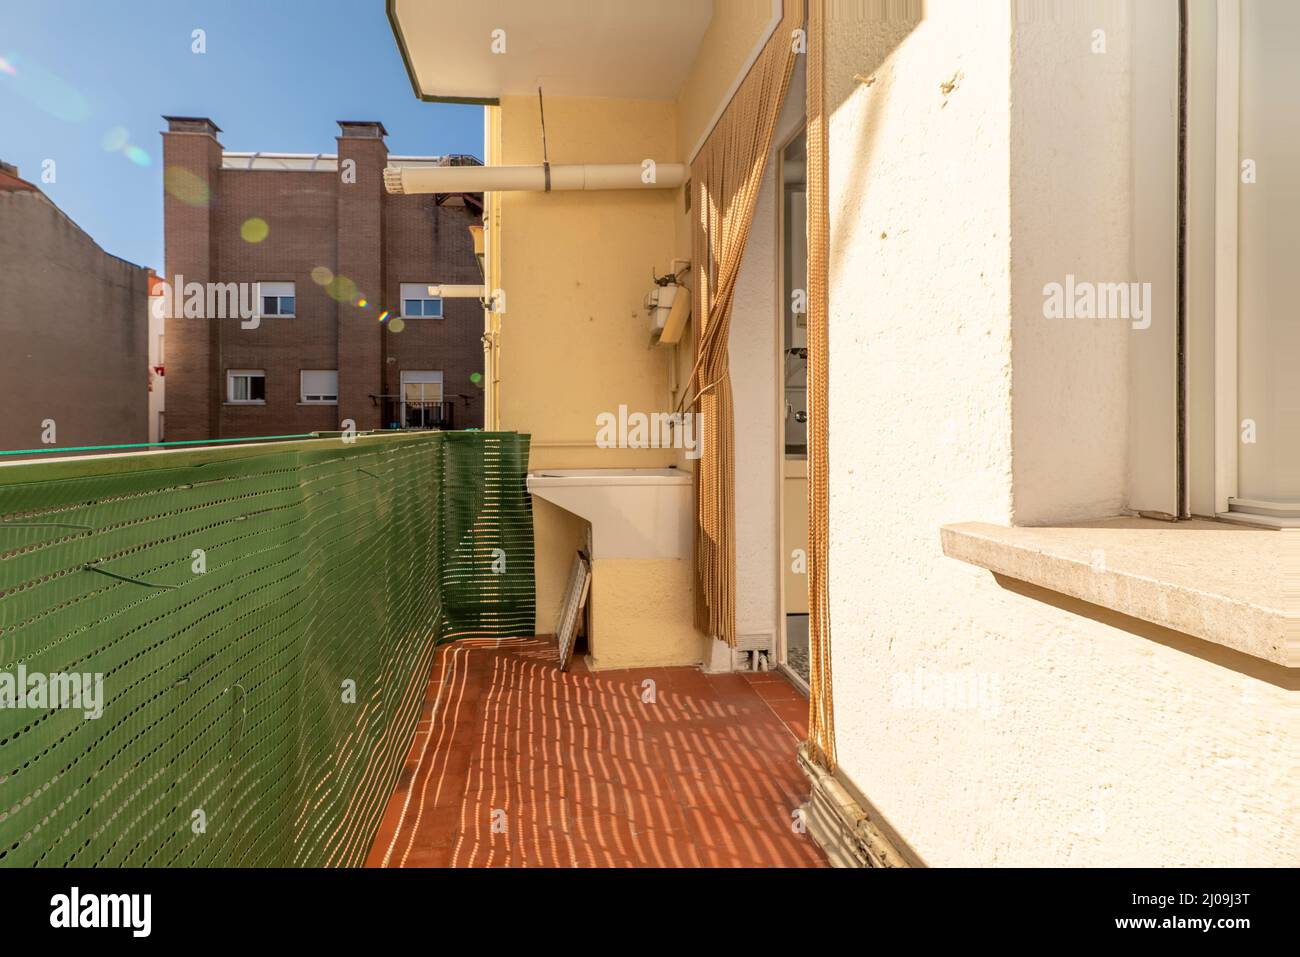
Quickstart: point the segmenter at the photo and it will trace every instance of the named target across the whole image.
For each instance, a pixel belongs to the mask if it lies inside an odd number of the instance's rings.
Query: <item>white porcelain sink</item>
[[[628,558],[668,559],[689,559],[692,553],[692,527],[693,490],[691,473],[676,469],[625,469],[544,469],[528,473],[527,486],[529,492],[587,520],[592,525],[593,559]]]

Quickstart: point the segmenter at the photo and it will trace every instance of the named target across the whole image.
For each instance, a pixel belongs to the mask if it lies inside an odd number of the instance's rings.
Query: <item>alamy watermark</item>
[[[74,885],[67,894],[57,894],[50,898],[51,913],[49,920],[51,928],[62,929],[93,928],[128,929],[136,939],[150,936],[152,896],[147,893],[126,893],[120,894],[84,892]]]
[[[150,310],[153,318],[170,319],[188,318],[209,319],[238,318],[243,329],[257,329],[262,317],[259,283],[238,282],[185,282],[183,275],[177,274],[172,282],[160,281],[155,284],[155,294],[150,297]]]
[[[601,412],[596,417],[596,445],[600,448],[618,448],[645,449],[674,448],[683,450],[687,459],[694,460],[702,456],[702,413],[629,412],[627,405],[619,405],[617,413]]]
[[[1043,317],[1049,319],[1118,319],[1129,320],[1133,329],[1143,331],[1151,326],[1152,286],[1150,282],[1126,282],[1096,283],[1089,281],[1076,281],[1074,274],[1066,274],[1065,283],[1049,282],[1043,288]]]
[[[919,667],[912,673],[901,672],[892,674],[891,708],[933,711],[977,711],[985,715],[996,714],[1000,708],[998,675],[971,670],[962,670],[947,672],[932,671]]]
[[[0,709],[20,709],[43,710],[57,709],[82,710],[87,720],[99,719],[103,713],[103,687],[104,675],[100,673],[55,673],[29,672],[21,663],[15,672],[0,672]]]

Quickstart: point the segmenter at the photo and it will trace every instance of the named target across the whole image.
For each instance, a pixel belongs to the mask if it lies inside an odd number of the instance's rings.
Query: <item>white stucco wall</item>
[[[1099,77],[1061,76],[1077,66],[1066,26],[1038,22],[1017,42],[1009,3],[926,0],[923,19],[831,22],[827,66],[830,168],[830,583],[836,736],[841,773],[930,865],[1295,865],[1300,859],[1294,696],[1239,659],[1206,653],[1195,641],[1010,583],[940,554],[939,527],[957,521],[1058,520],[1116,509],[1123,496],[1127,374],[1124,342],[1087,334],[1065,342],[1026,322],[1032,286],[1041,309],[1041,273],[1117,268],[1128,253],[1126,130],[1131,129],[1124,105],[1099,114],[1098,90],[1123,91],[1125,65],[1101,64]],[[1115,128],[1051,139],[1058,122],[1047,110],[1091,126],[1111,115]],[[926,697],[929,682],[948,680],[954,692]],[[1036,166],[1058,164],[1078,190]]]

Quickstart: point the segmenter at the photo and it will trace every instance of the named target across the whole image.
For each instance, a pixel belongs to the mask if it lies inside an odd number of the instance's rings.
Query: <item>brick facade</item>
[[[7,451],[140,443],[149,441],[148,298],[149,271],[105,252],[34,184],[18,177],[16,168],[0,164],[0,307],[0,386],[4,414],[0,418],[0,449]]]
[[[454,428],[483,426],[483,388],[470,377],[482,371],[482,308],[476,299],[444,299],[443,318],[406,318],[400,332],[378,320],[383,309],[399,317],[401,282],[479,284],[481,278],[467,227],[480,219],[473,205],[439,205],[432,195],[395,196],[385,193],[381,178],[388,156],[382,124],[340,121],[337,156],[321,169],[223,169],[219,130],[210,120],[171,117],[164,136],[166,280],[206,283],[294,282],[296,303],[294,318],[263,317],[258,328],[242,328],[239,319],[168,318],[166,323],[167,441],[331,431],[350,418],[359,430],[386,427],[383,404],[374,397],[398,395],[402,371],[442,371],[444,398],[454,402]],[[226,373],[232,369],[265,370],[266,404],[244,405],[227,402]],[[338,370],[338,406],[300,403],[300,371]],[[263,219],[269,228],[264,239],[253,243],[240,234],[245,222]],[[355,182],[348,179],[348,160],[355,161]],[[325,286],[316,279],[332,275],[339,279]]]

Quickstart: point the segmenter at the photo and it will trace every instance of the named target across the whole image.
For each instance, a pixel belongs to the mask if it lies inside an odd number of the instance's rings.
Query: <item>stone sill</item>
[[[1049,527],[1005,527],[983,523],[957,523],[940,529],[944,555],[1142,620],[1148,621],[1289,668],[1300,668],[1300,534],[1205,520],[1170,523],[1133,517]]]

